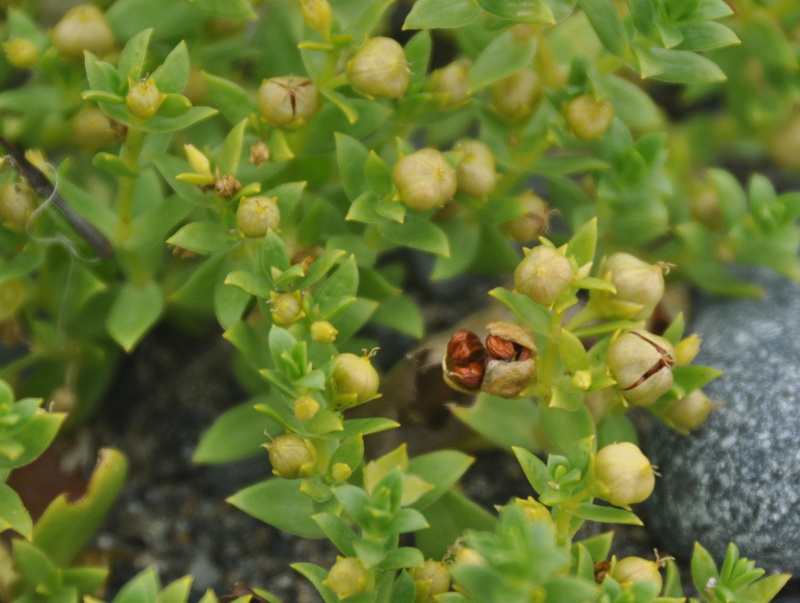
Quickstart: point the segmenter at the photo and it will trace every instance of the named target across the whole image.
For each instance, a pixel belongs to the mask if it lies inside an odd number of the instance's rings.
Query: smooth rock
[[[654,493],[645,505],[646,524],[664,548],[660,552],[688,560],[695,540],[703,544],[720,563],[730,541],[738,545],[741,554],[769,571],[800,573],[800,371],[800,286],[767,270],[749,270],[741,275],[765,287],[764,299],[704,299],[698,306],[691,330],[703,338],[702,350],[693,364],[712,366],[726,373],[703,389],[712,400],[723,403],[702,426],[685,438],[660,424],[655,427],[645,445],[649,458],[661,474]]]

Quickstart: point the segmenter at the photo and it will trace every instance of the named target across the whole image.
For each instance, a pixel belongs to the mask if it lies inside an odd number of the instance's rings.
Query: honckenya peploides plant
[[[692,364],[701,341],[662,300],[680,282],[727,295],[757,295],[758,289],[729,272],[730,264],[759,263],[798,279],[799,193],[777,191],[766,177],[723,168],[772,159],[786,170],[798,168],[797,64],[800,6],[791,1],[618,0],[106,0],[67,8],[57,1],[3,2],[3,52],[0,62],[3,163],[0,193],[0,334],[18,354],[0,372],[0,460],[4,478],[45,451],[62,425],[73,429],[86,422],[113,378],[118,361],[164,320],[183,327],[214,321],[236,350],[236,375],[252,398],[220,417],[198,444],[196,461],[216,464],[259,455],[275,475],[230,497],[237,508],[285,531],[331,541],[340,554],[328,567],[292,560],[327,603],[668,602],[684,597],[677,564],[669,557],[616,559],[611,533],[583,538],[583,523],[641,524],[632,506],[648,498],[658,477],[625,413],[635,406],[685,434],[701,424],[715,405],[701,390],[720,371]],[[472,502],[456,486],[473,460],[463,451],[435,450],[411,459],[404,446],[367,459],[363,437],[398,427],[396,422],[367,412],[381,396],[381,344],[370,325],[419,340],[427,335],[425,313],[405,287],[400,247],[430,260],[433,281],[486,273],[505,275],[507,284],[487,292],[507,315],[470,329],[452,327],[433,364],[446,384],[472,401],[452,410],[466,425],[515,456],[536,494],[487,511]],[[104,449],[83,500],[56,499],[34,523],[22,499],[5,481],[0,494],[0,517],[12,536],[0,545],[0,599],[21,602],[183,602],[189,599],[191,578],[162,587],[156,571],[144,571],[117,593],[100,594],[108,570],[75,561],[120,492],[127,467],[123,452]],[[701,600],[766,603],[786,584],[787,574],[767,576],[732,545],[720,566],[697,544],[690,573]],[[210,590],[200,601],[279,601],[268,584],[252,584],[219,597]]]

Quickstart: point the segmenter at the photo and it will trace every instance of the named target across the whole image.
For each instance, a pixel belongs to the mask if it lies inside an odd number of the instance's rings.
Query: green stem
[[[591,302],[588,303],[566,323],[565,328],[571,331],[587,323],[601,317]]]
[[[560,355],[559,346],[563,317],[563,312],[553,310],[549,336],[546,340],[544,349],[538,357],[537,373],[538,383],[533,393],[539,401],[546,406],[550,401],[554,384],[558,374],[558,360]]]
[[[136,176],[130,177],[126,176],[120,178],[118,202],[118,215],[117,234],[119,245],[123,246],[132,233],[131,226],[133,215],[133,198],[134,190],[137,180]],[[146,134],[141,130],[131,127],[128,131],[123,149],[122,160],[125,166],[133,172],[138,174],[139,168],[139,160]]]

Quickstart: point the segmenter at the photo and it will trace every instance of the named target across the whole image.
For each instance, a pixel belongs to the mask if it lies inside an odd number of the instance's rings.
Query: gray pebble
[[[800,573],[800,411],[800,287],[767,270],[751,270],[744,275],[764,287],[766,294],[763,299],[707,299],[700,303],[690,332],[698,332],[704,341],[695,364],[712,366],[726,373],[703,389],[712,400],[723,403],[701,427],[685,438],[659,424],[654,429],[646,445],[649,458],[661,473],[654,494],[645,505],[648,526],[665,547],[663,552],[687,559],[697,540],[720,562],[730,541],[739,546],[740,554],[756,561],[756,565],[774,572]]]

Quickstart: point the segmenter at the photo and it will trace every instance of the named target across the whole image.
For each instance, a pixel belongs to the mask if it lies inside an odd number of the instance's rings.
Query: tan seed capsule
[[[664,264],[649,264],[628,253],[614,253],[602,259],[599,274],[616,288],[616,293],[599,290],[590,290],[590,301],[605,318],[639,320],[649,318],[664,294]]]
[[[704,423],[713,409],[714,405],[706,394],[698,389],[671,404],[666,410],[664,414],[665,421],[672,427],[681,433],[687,434]]]
[[[66,13],[54,28],[52,32],[52,42],[61,55],[69,59],[82,60],[84,51],[88,51],[97,56],[101,57],[111,50],[115,40],[113,32],[104,14],[96,7],[90,4],[83,4],[73,8]]]
[[[493,85],[491,90],[492,98],[492,105],[497,113],[507,121],[511,123],[518,123],[529,117],[537,107],[542,95],[542,85],[539,77],[531,68],[524,68],[505,78],[500,80]]]
[[[236,216],[238,229],[245,237],[256,238],[263,238],[270,230],[277,231],[280,220],[280,213],[276,197],[257,196],[245,198],[240,201]]]
[[[364,95],[393,99],[401,97],[404,93],[410,81],[410,71],[403,47],[395,40],[385,37],[375,37],[367,41],[347,64],[346,71],[348,79],[353,89]]]
[[[672,344],[664,338],[639,329],[623,332],[609,344],[606,359],[607,365],[612,375],[617,382],[617,387],[627,401],[635,406],[649,406],[670,389],[673,383],[672,369],[675,364],[675,355]]]
[[[380,381],[377,371],[372,364],[368,355],[360,356],[350,353],[343,353],[336,357],[337,363],[331,378],[334,395],[334,405],[337,410],[344,410],[351,407],[362,404],[377,397]]]
[[[489,394],[506,398],[514,398],[522,394],[535,378],[537,349],[533,332],[525,325],[503,321],[487,323],[486,329],[490,332],[486,340],[487,361],[481,390]]]
[[[550,214],[551,213],[548,205],[543,199],[530,191],[526,191],[519,196],[519,201],[525,209],[525,213],[503,224],[502,229],[511,240],[523,243],[528,243],[536,241],[549,230]]]
[[[462,193],[473,197],[486,198],[494,189],[497,176],[495,172],[495,158],[490,148],[482,142],[475,140],[467,140],[456,145],[455,150],[460,151],[462,155],[456,168],[457,190]]]
[[[526,255],[515,270],[514,275],[515,290],[548,307],[552,305],[561,294],[565,292],[574,280],[575,270],[570,260],[553,248],[545,245],[540,245],[528,251]]]
[[[659,563],[655,561],[650,561],[641,557],[629,556],[613,563],[610,572],[611,577],[615,579],[623,588],[627,588],[639,582],[646,581],[655,582],[658,586],[657,594],[661,592],[663,581],[659,568]]]
[[[430,90],[440,110],[450,110],[462,106],[469,101],[469,87],[468,78],[470,63],[458,61],[451,63],[440,69],[435,70],[431,76]]]
[[[412,568],[409,572],[414,581],[418,593],[414,603],[436,603],[436,596],[449,591],[450,587],[450,577],[447,565],[441,561],[436,561],[432,559],[427,559],[422,567]]]
[[[453,197],[456,191],[457,183],[455,170],[450,166],[443,154],[433,148],[425,148],[400,158],[393,168],[392,177],[400,198],[408,207],[418,210],[427,210],[442,206]]]
[[[114,141],[115,137],[109,119],[103,111],[96,107],[87,105],[83,107],[73,116],[70,124],[72,141],[80,148],[89,152],[95,152],[108,146]]]
[[[655,475],[652,466],[647,458],[636,445],[628,442],[621,442],[608,445],[604,447],[597,453],[595,461],[595,481],[598,491],[598,495],[614,505],[627,508],[629,505],[641,502],[649,497],[655,487]]]
[[[283,76],[264,80],[259,88],[257,95],[257,106],[262,117],[269,125],[280,128],[291,129],[297,128],[308,122],[317,111],[319,106],[318,89],[309,78],[294,76]]]
[[[366,590],[370,580],[367,570],[358,558],[344,558],[337,555],[337,560],[334,565],[330,568],[328,575],[322,582],[322,583],[337,594],[340,600],[346,598]]]

